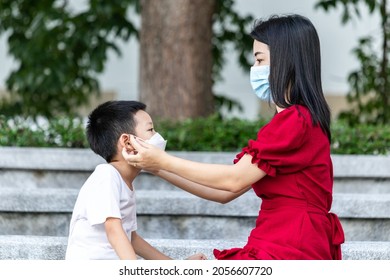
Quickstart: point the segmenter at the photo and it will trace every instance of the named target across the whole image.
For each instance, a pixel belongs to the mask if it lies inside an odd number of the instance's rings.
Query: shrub
[[[205,118],[190,119],[183,121],[156,121],[155,128],[168,142],[167,149],[173,151],[216,151],[237,152],[247,145],[249,139],[255,139],[258,131],[267,121],[263,119],[250,121],[236,118],[230,119],[222,119],[216,115]],[[85,122],[80,118],[66,117],[68,118],[40,119],[35,120],[18,117],[10,119],[0,115],[0,146],[38,147],[89,148],[85,135]],[[379,154],[386,155],[390,153],[390,125],[376,125],[362,124],[352,127],[342,121],[334,121],[331,128],[332,134],[331,150],[333,154]]]
[[[29,118],[15,117],[10,119],[0,115],[0,146],[37,147],[55,147],[78,148],[82,148],[89,147],[85,135],[85,127],[81,118],[74,118],[70,117],[64,118],[54,118],[50,120],[39,118],[35,120]]]
[[[182,150],[195,151],[238,151],[248,143],[248,139],[255,139],[259,128],[265,124],[265,120],[248,121],[236,118],[230,119],[222,119],[216,115],[205,118],[189,119],[181,122],[163,121],[158,121],[156,124],[156,130],[168,140],[167,149],[180,151]]]
[[[332,128],[332,153],[337,154],[390,154],[390,125],[383,125],[361,124],[350,126],[345,121],[338,121],[333,123]]]

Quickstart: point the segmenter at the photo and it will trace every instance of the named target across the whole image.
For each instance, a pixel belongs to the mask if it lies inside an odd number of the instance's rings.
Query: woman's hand
[[[131,165],[137,168],[143,169],[147,170],[151,172],[161,169],[163,157],[167,155],[164,151],[158,148],[153,145],[147,143],[143,140],[132,135],[131,134],[130,139],[131,144],[135,151],[128,153],[125,148],[122,150],[122,154],[125,160]]]

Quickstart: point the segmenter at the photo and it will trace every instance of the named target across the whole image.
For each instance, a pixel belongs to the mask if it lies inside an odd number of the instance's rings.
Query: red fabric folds
[[[217,259],[279,259],[284,260],[293,259],[329,260],[342,258],[341,245],[345,240],[342,226],[336,214],[330,213],[333,197],[333,168],[330,153],[330,145],[328,137],[318,124],[313,124],[310,112],[306,106],[294,105],[276,114],[270,122],[260,129],[255,140],[249,140],[248,144],[236,157],[233,163],[237,163],[245,154],[252,156],[251,161],[268,175],[252,185],[254,192],[261,200],[261,207],[256,223],[249,236],[247,244],[242,248],[234,248],[222,250],[214,250],[214,254]]]

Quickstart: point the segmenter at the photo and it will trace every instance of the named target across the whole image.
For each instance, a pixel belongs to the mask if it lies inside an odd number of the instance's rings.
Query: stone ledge
[[[137,190],[137,213],[141,215],[161,215],[216,216],[249,217],[257,217],[261,200],[252,194],[247,193],[227,204],[221,204],[199,198],[183,191],[151,191]],[[75,189],[29,189],[22,192],[18,189],[6,188],[0,188],[0,212],[39,212],[62,213],[71,213],[79,191]],[[343,218],[390,218],[390,194],[359,194],[342,193],[338,194],[334,194],[333,205],[331,211]]]
[[[15,235],[2,235],[0,238],[0,259],[5,260],[59,260],[64,259],[68,237],[31,236]],[[203,252],[210,259],[214,259],[211,251],[215,248],[220,249],[244,246],[245,242],[233,240],[203,240],[169,239],[147,239],[148,242],[166,254],[175,259],[183,259],[197,252]],[[390,242],[370,242],[363,241],[359,242],[347,242],[342,245],[343,260],[390,260]]]
[[[20,169],[43,170],[87,171],[92,171],[97,164],[104,162],[102,158],[94,153],[89,149],[49,148],[38,148],[4,147],[0,147],[0,169]],[[334,170],[334,176],[346,178],[350,177],[373,178],[390,178],[390,156],[374,155],[332,155]],[[203,162],[231,164],[237,152],[185,152],[169,151],[169,153],[183,158]]]
[[[182,191],[147,191],[139,190],[137,194],[137,214],[140,234],[146,238],[207,239],[246,239],[248,233],[253,229],[261,201],[253,193],[248,193],[225,205],[201,199]],[[0,234],[9,235],[34,235],[67,236],[72,212],[78,191],[74,189],[32,189],[28,190],[0,188]],[[347,241],[390,241],[390,194],[367,195],[363,194],[335,194],[332,211],[338,215],[342,223]]]
[[[63,189],[70,188],[79,190],[91,173],[91,171],[38,170],[29,170],[3,169],[0,173],[0,188],[17,188],[21,191],[28,189],[46,189],[50,188]],[[335,177],[333,189],[335,193],[347,193],[390,194],[390,178],[361,178],[353,177],[347,178]],[[134,181],[136,188],[140,190],[181,190],[164,180],[158,177],[145,172],[141,172]]]

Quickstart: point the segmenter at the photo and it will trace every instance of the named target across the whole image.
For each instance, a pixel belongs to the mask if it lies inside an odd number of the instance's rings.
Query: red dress
[[[326,135],[319,126],[313,126],[309,110],[305,106],[294,105],[276,114],[271,121],[258,132],[257,140],[250,140],[248,144],[236,158],[234,164],[245,154],[252,155],[252,163],[256,163],[260,169],[267,173],[265,177],[252,185],[255,193],[262,201],[255,228],[251,232],[246,245],[242,248],[233,248],[220,251],[214,248],[214,256],[218,259],[237,259],[241,260],[260,259],[312,259],[316,260],[329,259],[341,259],[341,250],[340,246],[344,241],[344,233],[338,217],[334,214],[329,212],[332,203],[333,169],[330,154],[330,144]]]

